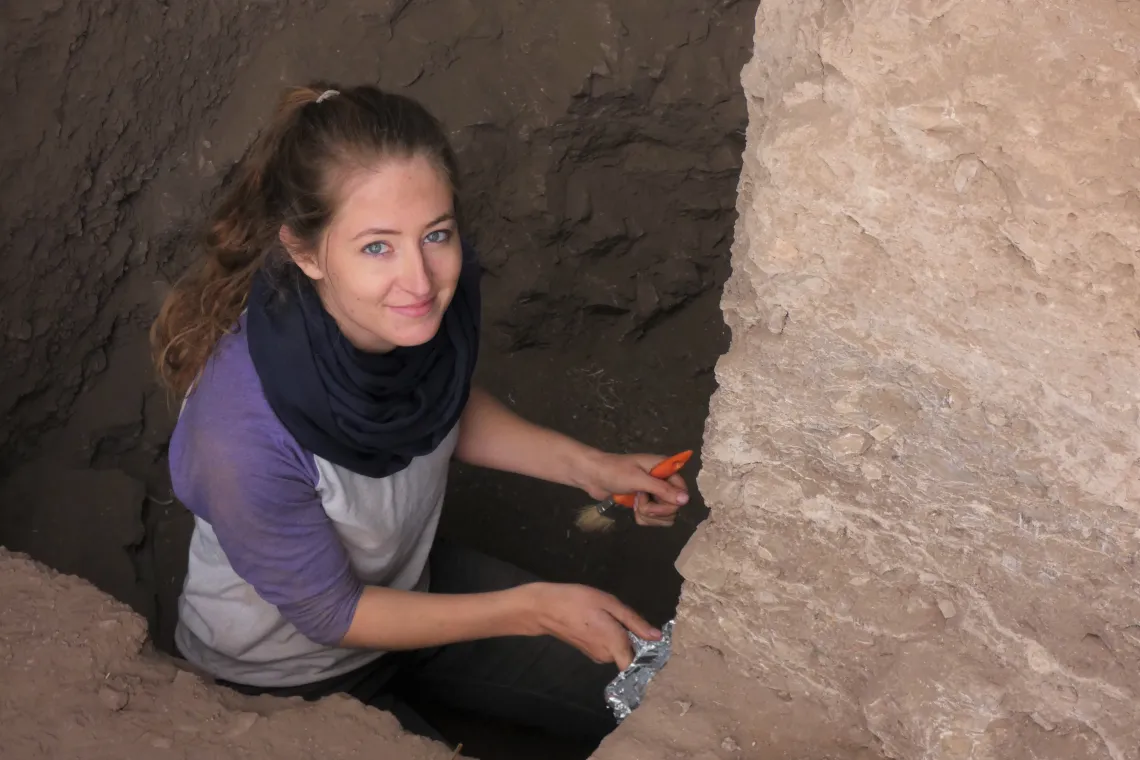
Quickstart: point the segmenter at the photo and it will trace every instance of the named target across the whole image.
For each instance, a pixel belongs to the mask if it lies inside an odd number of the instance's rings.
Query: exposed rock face
[[[1101,0],[1064,0],[1043,5],[977,0],[763,0],[758,18],[755,57],[742,74],[751,114],[731,282],[722,301],[734,342],[720,364],[700,483],[713,514],[677,564],[687,579],[678,629],[683,649],[627,730],[660,729],[656,743],[635,746],[619,733],[599,754],[603,758],[742,756],[707,740],[703,751],[676,752],[682,737],[753,726],[765,752],[730,737],[752,757],[872,757],[943,760],[1140,758],[1140,426],[1140,279],[1140,81],[1140,4]],[[677,712],[692,657],[710,647],[772,694],[741,709],[691,703],[685,718]]]

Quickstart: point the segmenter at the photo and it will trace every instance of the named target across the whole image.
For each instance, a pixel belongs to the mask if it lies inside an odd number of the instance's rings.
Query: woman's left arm
[[[582,489],[595,499],[602,499],[614,493],[638,493],[637,520],[645,525],[667,525],[673,522],[677,509],[689,500],[684,481],[678,475],[664,481],[653,477],[648,472],[664,457],[645,454],[621,455],[606,453],[552,430],[531,423],[514,413],[484,390],[476,386],[473,390],[460,422],[460,435],[455,455],[459,460],[473,465],[520,474]]]

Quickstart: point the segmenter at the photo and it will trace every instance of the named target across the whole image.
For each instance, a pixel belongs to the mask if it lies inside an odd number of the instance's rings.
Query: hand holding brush
[[[617,511],[624,508],[633,509],[638,524],[666,526],[672,524],[677,509],[687,501],[687,495],[684,491],[684,483],[677,474],[694,454],[690,449],[655,463],[648,470],[648,478],[642,477],[637,479],[640,485],[631,483],[637,491],[616,494],[581,509],[576,522],[580,529],[589,532],[605,531],[612,528]],[[641,493],[652,494],[661,497],[672,497],[673,503],[649,501],[643,504],[638,498]],[[646,471],[641,465],[645,455],[635,455],[629,458],[638,461],[639,470]]]

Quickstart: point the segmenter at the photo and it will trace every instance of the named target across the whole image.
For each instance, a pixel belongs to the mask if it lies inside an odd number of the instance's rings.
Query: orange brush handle
[[[649,474],[655,478],[664,480],[679,472],[691,458],[693,451],[687,450],[662,461],[653,468]],[[636,494],[621,494],[610,497],[612,502],[628,508],[633,508],[636,498]]]

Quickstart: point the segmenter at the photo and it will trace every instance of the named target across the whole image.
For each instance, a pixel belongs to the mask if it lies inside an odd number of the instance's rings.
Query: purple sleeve
[[[192,512],[210,524],[232,569],[303,634],[321,645],[339,646],[351,622],[364,587],[353,571],[345,549],[323,507],[317,489],[318,475],[311,455],[301,450],[269,409],[258,383],[201,383],[188,400],[171,439],[170,460],[174,492]],[[236,372],[226,372],[230,381]]]
[[[348,629],[364,587],[353,573],[346,553],[312,483],[280,461],[248,450],[227,452],[222,447],[203,490],[210,507],[210,523],[233,569],[303,634],[319,644],[338,646]]]

